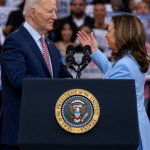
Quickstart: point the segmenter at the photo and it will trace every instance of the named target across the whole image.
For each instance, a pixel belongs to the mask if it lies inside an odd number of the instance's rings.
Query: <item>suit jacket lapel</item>
[[[47,65],[41,52],[37,44],[34,40],[30,34],[22,24],[21,27],[19,29],[23,34],[24,35],[26,36],[27,40],[27,41],[30,45],[32,48],[32,49],[35,53],[39,59],[45,67],[49,73],[49,71]]]

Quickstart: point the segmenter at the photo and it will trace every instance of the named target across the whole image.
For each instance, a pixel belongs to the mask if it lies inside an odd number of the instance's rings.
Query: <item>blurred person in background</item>
[[[11,33],[19,28],[20,26],[25,20],[23,16],[23,9],[25,2],[25,0],[20,4],[19,9],[19,10],[11,12],[8,18],[8,20],[6,24],[6,27],[3,31],[4,35],[7,36]]]
[[[85,12],[86,4],[85,0],[73,0],[71,4],[72,5],[71,10],[72,8],[72,14],[69,16],[63,19],[64,21],[69,22],[74,22],[79,29],[83,24],[85,24],[91,27],[91,29],[94,21],[94,19],[89,17],[90,16],[86,16]]]
[[[90,35],[92,31],[92,29],[87,25],[82,25],[79,29],[79,31],[84,31],[87,35],[91,36]],[[81,44],[75,47],[75,52],[79,53],[83,53],[83,48]]]
[[[56,33],[55,31],[56,36],[56,40],[57,42],[55,44],[57,48],[58,48],[60,52],[62,57],[65,57],[66,55],[66,49],[68,45],[78,46],[77,45],[75,42],[76,36],[78,30],[76,26],[73,22],[66,22],[62,21],[60,24],[59,28],[58,28]]]
[[[111,0],[110,2],[112,6],[113,11],[116,12],[120,12],[124,10],[124,1],[122,0]]]
[[[98,2],[93,3],[94,5],[94,9],[93,13],[94,19],[94,23],[92,28],[102,29],[107,30],[108,29],[108,25],[106,24],[105,23],[105,18],[107,14],[106,11],[104,3]]]
[[[150,0],[142,0],[147,3],[148,3],[149,7],[150,10]]]
[[[138,3],[136,7],[136,13],[139,14],[143,14],[148,15],[150,13],[150,9],[149,8],[148,3],[147,3],[143,1],[143,2]]]
[[[0,6],[5,6],[6,0],[0,0]]]
[[[134,13],[135,9],[135,1],[133,0],[127,0],[125,6],[125,11],[127,12]]]

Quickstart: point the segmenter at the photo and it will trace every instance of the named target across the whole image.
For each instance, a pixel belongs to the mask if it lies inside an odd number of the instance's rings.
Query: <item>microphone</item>
[[[70,66],[71,65],[75,63],[74,53],[75,55],[75,50],[74,46],[70,45],[68,45],[66,51],[66,64],[67,62]]]
[[[83,55],[84,55],[82,59],[82,63],[86,65],[88,65],[91,61],[91,55],[90,57],[91,53],[91,46],[87,45],[83,47]]]
[[[90,57],[91,53],[91,46],[87,45],[83,47],[83,54],[84,56],[82,58],[82,63],[81,64],[83,65],[80,70],[81,71],[86,68],[86,67],[91,61],[91,55]]]

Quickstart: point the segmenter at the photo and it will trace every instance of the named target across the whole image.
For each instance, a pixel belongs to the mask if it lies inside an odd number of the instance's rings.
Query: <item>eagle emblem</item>
[[[69,103],[70,112],[67,112],[67,115],[68,119],[74,120],[74,122],[79,123],[81,120],[83,122],[88,115],[88,113],[86,113],[85,112],[87,106],[88,105],[84,102],[80,100],[74,100],[76,101],[71,101],[73,102]],[[70,113],[71,111],[71,115]],[[85,113],[85,116],[84,114]]]

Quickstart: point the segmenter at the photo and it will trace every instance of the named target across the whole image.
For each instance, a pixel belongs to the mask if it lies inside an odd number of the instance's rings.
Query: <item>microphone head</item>
[[[68,45],[66,51],[66,55],[70,52],[74,54],[75,53],[75,49],[73,45]]]
[[[89,45],[85,45],[83,48],[83,55],[87,50],[91,55],[91,46]]]

